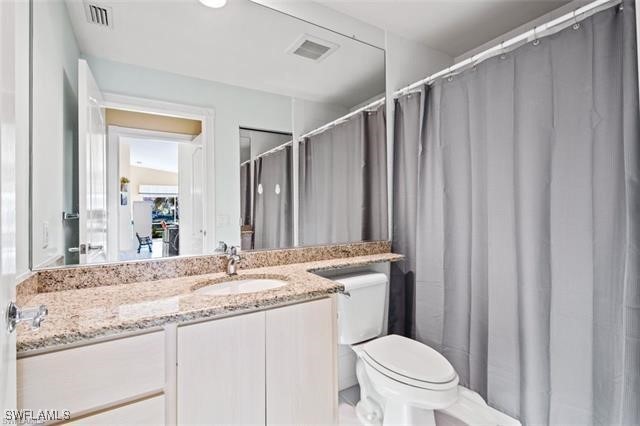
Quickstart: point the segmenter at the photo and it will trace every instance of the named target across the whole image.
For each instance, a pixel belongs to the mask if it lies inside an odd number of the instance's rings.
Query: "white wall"
[[[61,214],[65,210],[63,186],[63,139],[70,137],[68,125],[70,120],[77,119],[77,110],[68,109],[70,98],[77,100],[77,71],[79,52],[64,2],[32,2],[34,31],[33,48],[33,151],[33,264],[37,266],[63,254],[64,244]],[[49,241],[46,248],[43,239],[43,225],[48,222],[49,234]]]
[[[117,244],[118,248],[112,255],[111,259],[118,257],[118,251],[126,251],[133,248],[133,240],[134,236],[131,223],[132,219],[132,198],[127,199],[127,205],[121,205],[120,198],[120,194],[118,191],[117,201],[118,215],[117,220],[118,232]],[[114,144],[115,148],[118,152],[118,171],[114,182],[109,183],[112,188],[114,186],[119,187],[119,181],[121,176],[130,176],[130,146],[127,141],[121,140],[120,135],[110,136],[110,143]],[[132,189],[130,184],[127,196],[130,197]]]
[[[240,245],[240,213],[239,190],[240,179],[239,170],[240,157],[239,150],[239,127],[247,127],[284,132],[291,132],[291,101],[289,97],[203,80],[178,75],[110,61],[89,56],[88,61],[100,88],[105,92],[127,95],[214,109],[215,113],[215,187],[213,191],[215,195],[216,216],[215,239],[235,245]]]

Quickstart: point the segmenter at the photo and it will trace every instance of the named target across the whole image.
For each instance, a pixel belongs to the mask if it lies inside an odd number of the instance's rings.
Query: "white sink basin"
[[[209,295],[215,296],[258,292],[278,288],[287,284],[287,282],[276,279],[249,278],[251,279],[245,279],[214,283],[200,288],[194,291],[196,294]]]

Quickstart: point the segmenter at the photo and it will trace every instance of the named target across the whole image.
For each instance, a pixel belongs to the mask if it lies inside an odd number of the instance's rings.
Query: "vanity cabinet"
[[[168,325],[162,330],[45,353],[25,356],[18,359],[18,408],[37,411],[43,409],[70,410],[71,424],[96,425],[111,424],[180,425],[203,424],[255,425],[260,424],[337,424],[337,317],[334,297],[326,298],[267,310],[183,325]]]
[[[178,327],[177,413],[178,424],[337,424],[337,391],[336,318],[333,299],[327,298],[251,314]]]

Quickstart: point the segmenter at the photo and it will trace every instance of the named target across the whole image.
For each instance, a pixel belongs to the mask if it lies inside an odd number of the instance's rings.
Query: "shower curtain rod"
[[[282,144],[262,153],[256,156],[255,159],[257,159],[284,149],[287,146],[292,145],[293,141],[289,141],[287,142]]]
[[[385,103],[385,97],[384,97],[355,110],[352,112],[338,118],[299,137],[298,140],[302,140],[303,139],[324,131],[336,125],[341,123],[358,114],[364,111],[377,107]]]
[[[393,93],[393,98],[397,98],[410,92],[441,77],[449,75],[470,65],[474,65],[503,52],[508,48],[526,41],[533,41],[550,32],[556,32],[571,24],[576,25],[580,21],[599,11],[620,3],[622,0],[596,0],[586,5],[578,8],[546,23],[536,26],[530,30],[511,38],[440,71],[400,89]],[[320,133],[364,111],[382,105],[386,100],[385,96],[354,111],[313,130],[299,137],[298,140]]]
[[[440,71],[394,92],[394,99],[408,93],[441,77],[449,75],[470,65],[475,65],[498,54],[502,53],[508,48],[523,42],[533,41],[549,32],[553,33],[565,28],[571,24],[578,25],[578,22],[599,11],[620,3],[622,0],[596,0],[588,4],[565,14],[546,23],[536,26],[532,29],[521,34],[511,38]]]

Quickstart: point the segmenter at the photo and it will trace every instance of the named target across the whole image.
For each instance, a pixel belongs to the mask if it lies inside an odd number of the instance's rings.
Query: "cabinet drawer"
[[[165,417],[165,398],[162,394],[148,399],[111,409],[73,421],[64,424],[69,425],[111,426],[116,425],[122,426],[131,425],[149,425],[158,426],[166,424]]]
[[[18,407],[22,409],[51,409],[70,410],[72,414],[89,410],[134,397],[138,395],[163,389],[165,385],[165,341],[163,331],[70,349],[22,358],[17,361]]]

